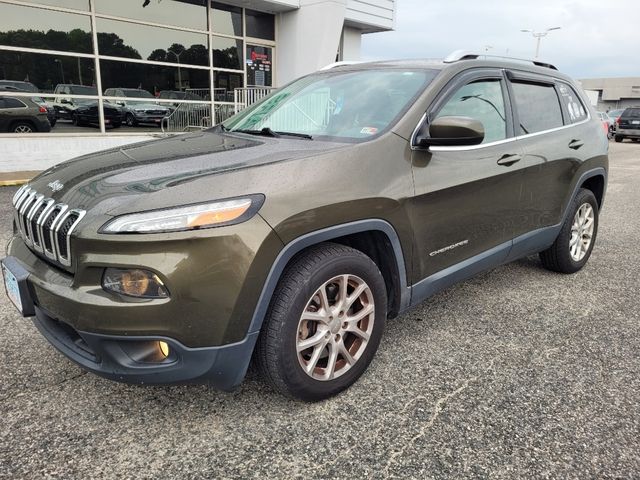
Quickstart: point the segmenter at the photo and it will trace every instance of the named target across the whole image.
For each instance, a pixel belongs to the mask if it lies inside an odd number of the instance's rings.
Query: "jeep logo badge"
[[[62,190],[64,186],[64,184],[59,181],[61,180],[56,180],[52,182],[47,185],[52,189],[53,192],[56,192]]]

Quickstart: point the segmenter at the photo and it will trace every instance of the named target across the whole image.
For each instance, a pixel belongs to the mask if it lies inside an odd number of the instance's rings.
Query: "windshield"
[[[274,132],[286,132],[309,135],[315,137],[333,137],[356,140],[369,138],[387,129],[436,75],[438,71],[424,70],[400,70],[382,69],[340,72],[320,73],[302,78],[272,94],[262,101],[226,121],[223,126],[232,131],[244,130],[257,131],[268,129]]]
[[[70,93],[76,95],[97,95],[97,90],[95,87],[75,86],[71,86],[69,89]]]
[[[156,99],[148,91],[140,89],[123,89],[122,91],[125,97],[140,98],[147,98],[152,100]],[[156,102],[142,101],[127,101],[127,105],[147,105],[151,103],[156,104]]]

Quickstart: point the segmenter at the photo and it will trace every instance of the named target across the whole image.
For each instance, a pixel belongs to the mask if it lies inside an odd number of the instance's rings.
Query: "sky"
[[[555,65],[562,71],[576,78],[640,76],[640,3],[636,0],[446,0],[395,0],[397,4],[397,21],[395,31],[364,35],[362,43],[362,60],[418,58],[442,58],[459,49],[482,52],[489,46],[488,54],[512,56],[522,58],[534,58],[536,41],[530,33],[521,33],[522,29],[541,31],[559,26],[560,30],[552,31],[542,40],[539,58]]]

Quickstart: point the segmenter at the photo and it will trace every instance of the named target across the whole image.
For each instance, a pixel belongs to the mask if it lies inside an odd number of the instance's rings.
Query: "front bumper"
[[[41,333],[51,344],[68,358],[83,368],[107,379],[131,384],[160,384],[203,383],[225,391],[230,391],[237,387],[244,378],[259,333],[249,335],[239,343],[216,347],[190,348],[171,338],[151,336],[116,336],[77,331],[67,324],[50,316],[46,311],[36,306],[34,322]],[[154,349],[159,341],[165,341],[169,346],[169,355],[165,359],[155,354]]]

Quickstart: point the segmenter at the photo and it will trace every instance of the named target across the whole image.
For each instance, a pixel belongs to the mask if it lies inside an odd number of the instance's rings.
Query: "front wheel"
[[[564,223],[559,234],[554,243],[550,248],[540,253],[540,257],[544,267],[550,270],[562,273],[575,273],[584,267],[591,255],[595,242],[597,234],[599,217],[598,204],[594,195],[590,190],[580,189],[576,197],[570,206],[569,214]]]
[[[342,245],[326,243],[313,247],[297,257],[287,268],[276,289],[256,349],[256,360],[263,377],[280,393],[306,401],[318,401],[333,396],[352,385],[364,372],[375,355],[384,327],[387,309],[387,298],[384,280],[376,264],[360,251]]]
[[[133,114],[129,113],[127,113],[125,118],[125,122],[127,126],[132,127],[134,127],[138,125],[138,123],[135,118]]]

